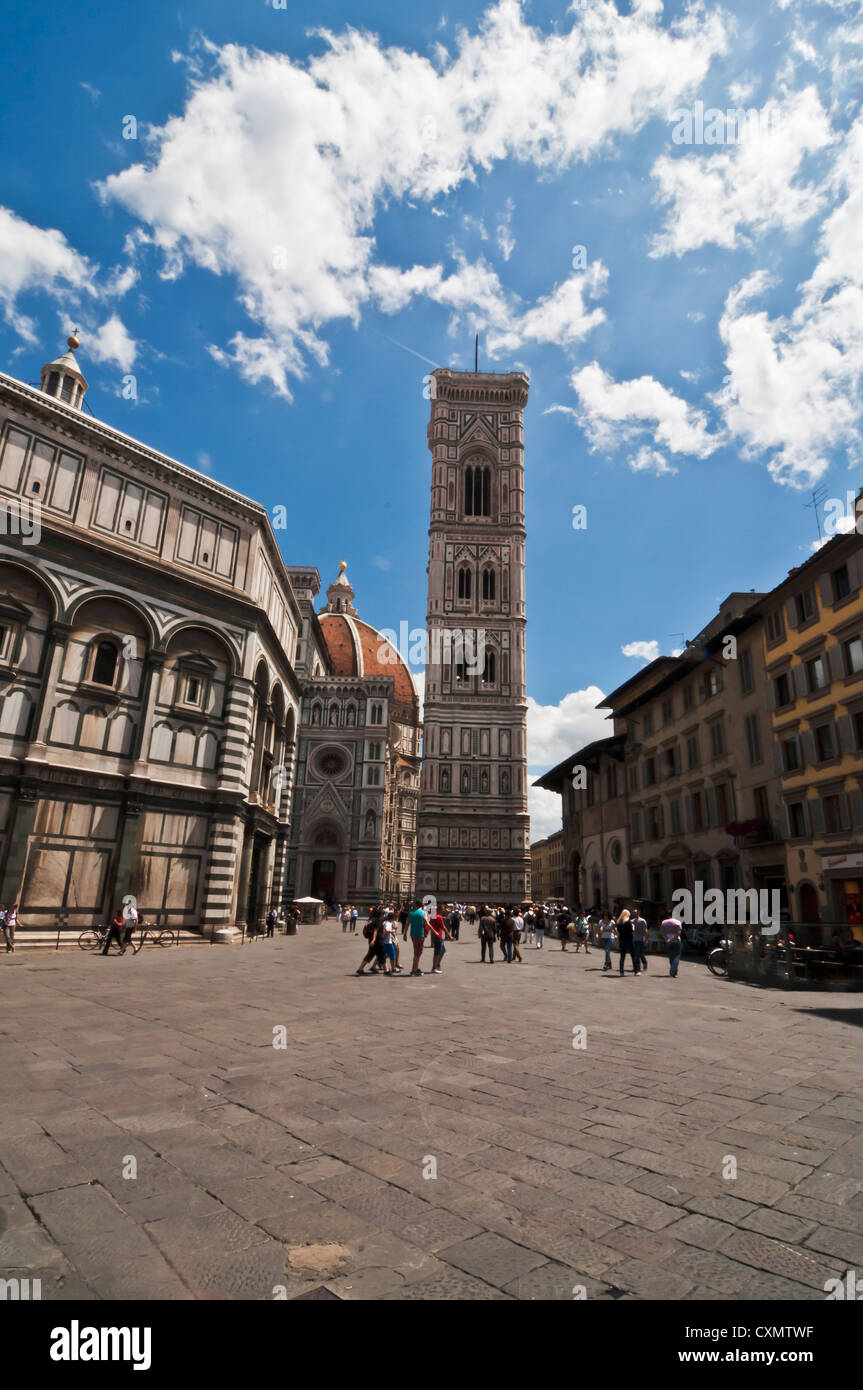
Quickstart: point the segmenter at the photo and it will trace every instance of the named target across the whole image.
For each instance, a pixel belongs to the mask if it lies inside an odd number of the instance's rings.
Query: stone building
[[[338,891],[361,881],[371,863],[369,893],[411,877],[410,790],[417,782],[418,704],[399,670],[382,673],[372,661],[350,669],[307,602],[318,581],[313,569],[288,571],[262,506],[83,413],[86,385],[70,338],[69,351],[43,368],[40,390],[0,373],[0,902],[19,898],[23,926],[62,925],[74,930],[106,921],[126,893],[134,895],[146,918],[170,926],[209,929],[263,921],[267,908],[308,891],[316,861],[336,858],[343,869]],[[318,716],[335,743],[334,709],[347,720],[352,705],[364,756],[346,750],[356,796],[310,807],[317,820],[291,815],[297,780],[306,806],[307,779],[336,785],[325,766],[297,760],[301,720],[303,754],[320,738]],[[325,814],[338,843],[312,842]],[[380,791],[366,768],[381,765]],[[317,884],[328,886],[319,863]]]
[[[528,394],[528,379],[521,373],[469,373],[440,369],[432,374],[432,401],[428,438],[432,461],[427,624],[429,644],[424,709],[423,763],[418,826],[417,889],[443,899],[489,896],[523,899],[530,891],[529,821],[527,811],[525,642],[523,413]]]
[[[531,892],[535,902],[564,901],[564,847],[563,830],[531,844]]]
[[[419,771],[419,698],[407,663],[382,634],[359,618],[354,603],[354,595],[343,561],[337,578],[327,591],[327,605],[316,615],[311,604],[320,587],[316,571],[290,569],[303,615],[298,669],[304,685],[287,879],[290,896],[308,895],[368,905],[383,897],[401,901],[413,892]]]
[[[770,679],[771,711],[776,773],[780,781],[782,834],[787,838],[787,871],[793,921],[800,924],[843,923],[863,942],[863,538],[856,531],[835,536],[766,596],[761,606],[766,667]]]
[[[562,796],[563,826],[561,833],[562,884],[561,895],[568,906],[590,910],[622,904],[629,894],[629,832],[623,757],[624,735],[611,736],[595,741],[570,756],[538,780],[537,785],[556,792]]]

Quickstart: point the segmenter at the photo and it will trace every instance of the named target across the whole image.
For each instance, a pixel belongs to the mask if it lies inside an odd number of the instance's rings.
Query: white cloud
[[[723,442],[718,436],[709,434],[705,413],[690,405],[650,376],[617,383],[594,362],[572,373],[571,382],[579,399],[579,410],[564,406],[552,406],[549,410],[572,415],[584,429],[593,449],[609,450],[638,441],[649,435],[654,445],[675,453],[683,453],[706,459]]]
[[[754,308],[751,303],[771,282],[764,271],[749,276],[728,295],[720,324],[728,375],[724,386],[715,398],[729,430],[737,437],[746,456],[767,456],[769,472],[778,482],[797,487],[810,487],[826,472],[831,451],[845,448],[852,464],[858,460],[863,370],[863,238],[863,116],[853,125],[832,173],[833,186],[845,196],[823,222],[817,246],[819,259],[811,278],[799,287],[799,303],[789,315],[771,319],[766,311]]]
[[[648,641],[634,641],[621,647],[622,654],[629,658],[641,659],[647,662],[654,662],[659,656],[659,643],[653,639]]]
[[[569,693],[556,705],[540,705],[529,696],[527,703],[527,750],[529,767],[547,770],[580,748],[597,739],[610,736],[613,730],[604,713],[595,707],[604,697],[603,692],[595,685],[585,689]]]
[[[498,247],[505,261],[508,261],[516,245],[515,238],[512,232],[511,224],[515,206],[513,199],[508,198],[505,207],[504,212],[500,215],[496,229],[496,239]]]
[[[528,343],[550,343],[567,346],[581,340],[607,316],[600,308],[586,309],[585,297],[594,298],[604,292],[608,278],[607,268],[598,260],[585,271],[574,274],[520,316],[510,316],[506,325],[489,334],[486,348],[491,355],[510,354]]]
[[[64,235],[56,229],[44,229],[28,223],[6,208],[0,207],[0,305],[7,321],[28,343],[36,340],[35,326],[32,320],[18,311],[17,297],[26,292],[40,291],[56,298],[68,297],[70,290],[78,294],[95,292],[95,267],[68,244]]]
[[[438,45],[432,57],[382,45],[377,37],[351,28],[341,35],[325,34],[328,50],[301,67],[286,55],[204,44],[190,75],[190,93],[184,112],[149,134],[150,159],[105,180],[100,193],[140,219],[139,246],[149,242],[163,255],[163,276],[176,278],[188,263],[234,278],[254,335],[239,327],[226,346],[212,349],[217,361],[232,361],[250,381],[266,381],[287,396],[290,378],[304,375],[309,358],[328,360],[323,331],[334,319],[355,322],[373,293],[374,227],[379,210],[396,199],[433,201],[507,157],[551,171],[592,158],[619,134],[630,134],[670,108],[703,79],[714,56],[727,48],[723,19],[695,5],[663,28],[659,4],[642,4],[626,15],[601,0],[578,14],[569,31],[545,34],[525,22],[520,0],[497,0],[473,32],[459,30],[451,54]],[[433,277],[411,291],[424,294],[450,284]],[[465,291],[483,282],[461,271]],[[580,324],[578,302],[568,305]]]
[[[98,328],[87,333],[86,343],[87,353],[93,360],[116,365],[123,372],[129,371],[134,364],[137,354],[137,345],[118,316],[114,314]]]
[[[528,811],[530,819],[530,839],[532,843],[545,838],[562,828],[562,799],[560,794],[530,785],[529,778],[528,793]]]
[[[651,256],[680,255],[708,243],[731,249],[753,237],[761,237],[775,228],[791,231],[809,220],[823,205],[825,190],[800,181],[801,169],[808,156],[828,145],[834,136],[814,86],[790,94],[783,102],[769,104],[770,120],[748,122],[744,138],[706,154],[696,154],[693,147],[681,145],[676,156],[661,155],[651,171],[658,184],[657,200],[671,205],[664,226],[652,243]]]
[[[392,570],[392,562],[388,557],[381,555],[374,555],[371,559],[372,565],[384,572]]]
[[[675,467],[671,466],[663,454],[649,446],[645,445],[640,448],[635,456],[629,459],[629,467],[636,472],[653,472],[656,476],[669,475],[675,475],[678,471]]]

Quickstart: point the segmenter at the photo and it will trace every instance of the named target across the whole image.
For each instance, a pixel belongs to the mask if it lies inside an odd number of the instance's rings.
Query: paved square
[[[19,953],[1,961],[4,1007],[0,1030],[0,1278],[40,1278],[43,1299],[263,1299],[302,1297],[446,1299],[642,1299],[825,1299],[824,1281],[863,1267],[863,997],[853,993],[785,994],[714,979],[701,963],[684,963],[676,983],[657,956],[643,978],[602,974],[601,955],[524,948],[525,964],[484,966],[472,937],[449,947],[442,976],[355,977],[365,942],[326,922],[299,935],[229,948],[146,949],[136,957]]]

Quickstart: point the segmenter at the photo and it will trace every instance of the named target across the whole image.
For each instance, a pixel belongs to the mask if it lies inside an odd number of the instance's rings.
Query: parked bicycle
[[[148,940],[151,944],[167,948],[176,944],[176,934],[171,929],[158,927],[152,924],[142,923],[140,927],[140,939],[134,949],[136,953]],[[100,950],[104,948],[109,928],[96,926],[81,932],[78,939],[78,946],[85,950]],[[124,946],[133,944],[134,933],[130,933],[124,942]],[[115,938],[111,945],[111,951],[121,949]]]
[[[728,954],[727,949],[730,944],[726,941],[722,941],[714,950],[710,951],[707,957],[707,965],[712,974],[719,978],[728,978]]]

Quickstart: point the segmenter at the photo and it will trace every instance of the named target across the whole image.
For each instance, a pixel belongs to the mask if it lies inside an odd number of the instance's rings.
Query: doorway
[[[321,898],[327,905],[334,900],[336,867],[335,861],[329,860],[317,860],[313,862],[311,882],[311,896]]]

